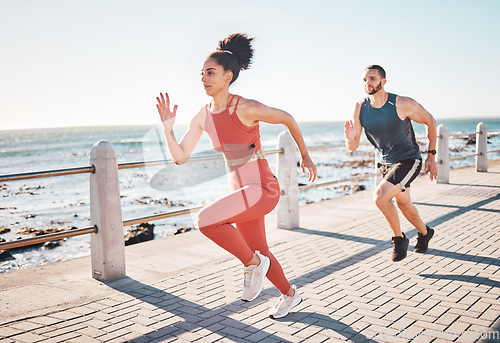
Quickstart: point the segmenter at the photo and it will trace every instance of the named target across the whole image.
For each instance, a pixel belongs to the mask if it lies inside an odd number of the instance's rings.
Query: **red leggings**
[[[231,186],[232,192],[225,196],[218,199],[201,209],[198,215],[197,223],[200,231],[211,240],[236,257],[245,265],[253,259],[255,249],[271,259],[271,263],[267,277],[278,289],[282,294],[286,294],[290,289],[290,284],[286,278],[281,266],[269,249],[266,238],[265,229],[265,215],[273,210],[278,203],[280,192],[279,184],[270,169],[266,159],[260,159],[232,169],[230,173]]]

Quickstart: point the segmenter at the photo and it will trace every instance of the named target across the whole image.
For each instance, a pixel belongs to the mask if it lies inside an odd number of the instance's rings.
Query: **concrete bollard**
[[[282,149],[283,153],[279,154],[277,160],[277,176],[281,190],[281,196],[277,208],[277,227],[283,229],[293,229],[299,227],[299,215],[298,192],[297,162],[296,155],[296,150],[294,142],[290,134],[285,131],[279,135],[278,149]]]
[[[449,183],[449,173],[450,169],[449,156],[449,142],[448,131],[447,127],[442,124],[440,124],[437,129],[437,134],[438,136],[436,149],[437,151],[436,159],[437,165],[437,177],[436,179],[437,183]]]
[[[481,122],[479,122],[476,129],[476,159],[475,157],[476,165],[476,172],[487,172],[488,159],[487,156],[487,128],[485,124]]]
[[[126,275],[125,268],[125,250],[119,188],[118,172],[113,145],[105,141],[101,141],[94,144],[91,150],[90,162],[95,168],[95,173],[90,174],[90,211],[91,225],[97,226],[98,232],[91,235],[90,241],[91,245],[92,276],[96,279],[103,281],[109,281],[120,278]]]

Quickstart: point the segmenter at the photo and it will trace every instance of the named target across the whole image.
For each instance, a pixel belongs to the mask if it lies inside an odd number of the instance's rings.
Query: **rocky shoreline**
[[[156,224],[148,223],[140,223],[142,224],[131,226],[124,231],[124,244],[127,246],[153,240],[155,235],[154,230]],[[50,250],[65,244],[67,239],[63,239],[7,250],[0,250],[0,262],[14,259],[11,253],[20,252],[36,249]],[[34,237],[52,233],[68,231],[77,227],[65,228],[60,228],[54,227],[37,229],[29,227],[23,227],[15,232],[18,236],[14,240],[30,237]],[[333,188],[342,192],[349,193],[361,191],[366,189],[365,185],[356,184],[349,184],[347,185],[338,185]],[[348,161],[335,166],[338,167],[347,167],[368,166],[373,165],[373,161],[366,160],[360,161]],[[173,235],[176,235],[195,230],[195,227],[181,226],[174,231]],[[147,204],[155,201],[148,197],[144,197],[136,202]],[[0,235],[4,234],[11,233],[12,229],[5,227],[0,227]],[[161,203],[173,206],[173,202],[161,199]],[[0,236],[0,242],[5,242],[6,240]],[[312,203],[315,201],[308,201],[307,204]]]
[[[154,239],[154,230],[155,224],[147,223],[142,223],[136,226],[132,226],[125,231],[124,236],[124,242],[125,246],[136,244],[152,240]],[[62,245],[66,242],[67,238],[64,239],[56,240],[43,243],[33,244],[29,246],[15,248],[7,250],[0,250],[0,262],[14,259],[11,252],[19,252],[36,249],[50,250]],[[75,227],[69,228],[55,228],[37,229],[25,227],[15,233],[25,236],[30,234],[32,238],[35,237],[53,233],[62,232],[78,228]],[[195,229],[192,227],[183,226],[175,231],[174,235],[181,234]],[[0,228],[0,234],[8,233],[12,230],[8,228]],[[4,238],[0,237],[0,242],[7,242]],[[20,236],[15,239],[24,238]]]
[[[6,237],[13,240],[69,230],[77,228],[73,225],[84,227],[89,218],[85,215],[88,204],[88,199],[83,200],[73,200],[68,204],[60,206],[66,208],[66,217],[75,217],[76,221],[69,220],[65,222],[48,220],[42,217],[51,217],[50,213],[19,212],[18,206],[14,203],[0,207],[0,211],[18,213],[18,219],[8,227],[0,227],[0,242],[4,242]],[[337,159],[333,163],[326,159],[319,159],[318,167],[343,170],[353,177],[360,176],[374,169],[374,151],[357,151],[355,154],[348,153],[349,159],[344,161]],[[149,223],[144,223],[124,229],[124,244],[128,246],[155,239],[155,224]],[[26,247],[13,249],[6,251],[0,250],[0,262],[16,259],[13,254],[28,251],[41,251],[52,250],[58,247],[63,247],[67,245],[67,238]],[[129,206],[151,206],[184,207],[194,205],[189,201],[173,201],[164,197],[136,196],[129,201]],[[11,197],[15,199],[25,196],[36,196],[45,190],[45,185],[24,185],[15,188],[5,184],[0,184],[1,197]],[[327,186],[326,190],[333,190],[332,197],[336,197],[364,190],[368,187],[363,184],[354,182]],[[475,134],[459,139],[465,142],[449,150],[452,152],[460,152],[475,144]],[[195,228],[180,224],[182,227],[176,228],[176,222],[165,225],[169,228],[168,236],[172,234],[176,235],[193,230]],[[319,199],[305,199],[306,204],[329,199],[330,195]],[[18,227],[24,225],[24,220],[40,228],[24,227]],[[122,185],[125,189],[135,186],[130,179],[130,185],[126,184]],[[46,221],[51,227],[41,227]],[[165,237],[165,234],[157,234],[156,237]],[[123,199],[130,195],[122,194]],[[73,257],[69,255],[63,259],[72,258]],[[13,238],[13,230],[17,230]],[[134,174],[136,181],[139,176]],[[361,173],[354,172],[361,169]],[[147,180],[146,175],[141,178]],[[326,179],[332,178],[330,174]]]

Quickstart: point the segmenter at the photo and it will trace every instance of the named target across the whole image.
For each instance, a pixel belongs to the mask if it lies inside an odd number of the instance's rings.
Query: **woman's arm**
[[[294,119],[291,115],[284,111],[267,106],[254,100],[242,99],[237,110],[237,115],[245,125],[256,125],[256,123],[260,121],[273,124],[282,124],[287,128],[298,147],[301,157],[301,164],[302,170],[305,175],[307,169],[309,173],[309,181],[314,182],[317,176],[317,172],[316,167],[311,159],[299,127]]]
[[[165,92],[165,97],[160,92],[160,98],[157,97],[158,104],[156,106],[160,115],[164,129],[168,149],[171,157],[174,162],[179,165],[185,163],[189,158],[200,138],[203,132],[203,119],[205,115],[204,108],[202,108],[198,114],[192,119],[186,132],[182,138],[180,143],[177,142],[173,129],[177,109],[177,105],[174,106],[173,111],[170,111],[170,102],[168,94]]]

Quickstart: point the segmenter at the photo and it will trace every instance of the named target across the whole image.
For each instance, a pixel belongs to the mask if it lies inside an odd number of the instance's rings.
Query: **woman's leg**
[[[265,220],[263,216],[253,220],[241,222],[237,222],[236,226],[248,246],[252,251],[259,250],[261,254],[270,258],[271,262],[270,268],[267,274],[267,278],[275,285],[282,294],[287,294],[290,290],[291,286],[284,274],[282,267],[273,254],[269,251],[265,231]]]
[[[206,236],[227,251],[236,257],[245,265],[249,263],[254,257],[254,249],[249,246],[239,230],[229,223],[233,223],[248,221],[260,217],[269,212],[274,208],[275,204],[268,201],[268,197],[263,196],[261,185],[249,185],[236,190],[204,207],[199,213],[197,223],[200,231]]]

